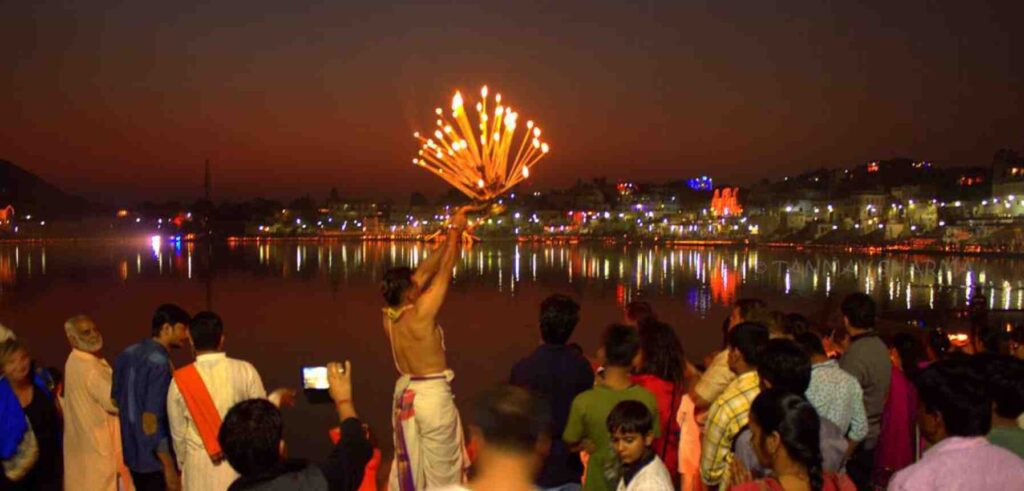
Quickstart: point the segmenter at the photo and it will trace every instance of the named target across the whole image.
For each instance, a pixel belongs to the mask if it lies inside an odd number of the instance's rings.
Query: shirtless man
[[[460,208],[452,217],[446,240],[439,250],[423,261],[415,272],[407,267],[392,268],[385,275],[381,288],[386,304],[383,319],[384,330],[390,341],[394,360],[400,375],[395,387],[393,406],[395,457],[390,473],[389,488],[394,491],[411,491],[458,484],[464,480],[465,469],[468,465],[461,421],[453,399],[450,383],[455,374],[447,366],[443,332],[435,319],[445,297],[468,221],[466,214],[475,208],[468,206]]]

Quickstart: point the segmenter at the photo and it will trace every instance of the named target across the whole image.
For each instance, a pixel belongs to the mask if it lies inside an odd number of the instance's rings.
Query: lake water
[[[84,313],[93,317],[105,335],[107,359],[148,335],[151,313],[159,303],[174,302],[193,312],[210,308],[225,319],[228,355],[254,363],[268,388],[298,385],[300,366],[344,359],[352,360],[358,411],[378,434],[383,452],[390,454],[389,400],[396,374],[380,320],[379,278],[390,265],[414,265],[429,253],[429,247],[419,243],[332,242],[250,242],[213,245],[143,241],[0,244],[0,321],[23,337],[41,365],[63,366],[69,349],[61,325],[70,315]],[[963,307],[974,286],[984,284],[991,308],[1021,309],[1024,304],[1024,259],[988,257],[982,258],[905,255],[861,255],[774,249],[637,247],[633,246],[515,244],[482,243],[464,251],[439,321],[446,329],[450,365],[456,372],[454,388],[461,410],[484,386],[506,379],[513,363],[538,345],[537,306],[545,296],[558,292],[574,296],[582,305],[582,319],[573,339],[593,354],[603,327],[620,318],[623,304],[639,296],[651,302],[659,314],[676,328],[689,358],[698,361],[720,344],[720,327],[731,302],[746,295],[764,298],[773,309],[802,312],[816,322],[827,322],[843,294],[864,290],[878,300],[881,310]],[[328,451],[327,428],[336,423],[330,407],[301,404],[286,413],[287,439],[293,455],[318,459]],[[173,354],[178,365],[188,362],[187,349]]]

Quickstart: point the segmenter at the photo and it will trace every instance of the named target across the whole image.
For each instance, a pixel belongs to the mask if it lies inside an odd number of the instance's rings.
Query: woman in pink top
[[[809,489],[813,491],[852,491],[856,489],[851,480],[844,474],[823,473],[819,434],[820,424],[818,416],[811,404],[800,395],[796,395],[780,389],[769,389],[761,392],[753,402],[748,423],[752,434],[752,442],[758,460],[763,466],[772,469],[772,477],[750,481],[750,474],[736,458],[733,465],[733,482],[742,482],[731,487],[729,491],[792,491]]]
[[[913,463],[915,458],[914,445],[915,420],[917,404],[917,393],[912,381],[926,362],[923,344],[915,336],[905,333],[894,335],[889,344],[893,364],[890,388],[882,416],[879,442],[876,450],[873,477],[874,484],[883,488],[887,485],[892,475]]]
[[[666,465],[674,480],[679,478],[678,471],[679,427],[675,418],[681,399],[686,393],[683,381],[686,367],[682,346],[672,327],[659,321],[648,321],[640,324],[641,356],[637,374],[633,376],[633,382],[651,392],[655,397],[658,407],[662,432],[660,437],[655,439],[651,447]]]

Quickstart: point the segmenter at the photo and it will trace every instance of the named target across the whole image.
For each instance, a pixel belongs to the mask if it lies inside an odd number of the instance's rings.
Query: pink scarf
[[[875,484],[885,486],[893,474],[913,463],[915,455],[913,445],[915,424],[914,420],[917,406],[917,391],[900,369],[893,366],[890,389],[881,420],[881,428],[875,455],[874,480]]]

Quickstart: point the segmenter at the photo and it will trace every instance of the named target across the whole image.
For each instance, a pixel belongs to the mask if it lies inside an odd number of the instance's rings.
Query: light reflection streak
[[[724,305],[739,297],[747,287],[758,288],[754,295],[798,294],[816,298],[858,290],[898,304],[888,304],[896,308],[948,306],[959,308],[966,306],[975,288],[982,287],[992,309],[1024,309],[1024,283],[1016,278],[1024,277],[1024,261],[1012,261],[1008,267],[989,259],[931,259],[927,257],[872,257],[849,255],[830,257],[826,254],[727,250],[622,246],[607,248],[600,246],[517,243],[506,246],[486,244],[462,251],[459,273],[488,278],[487,285],[496,279],[500,290],[507,294],[518,289],[523,267],[529,267],[530,281],[553,285],[584,281],[588,288],[613,281],[624,286],[623,298],[632,298],[638,290],[650,291],[652,295],[686,295],[686,304],[706,310],[711,305]],[[342,273],[346,277],[379,276],[392,255],[397,264],[418,265],[435,250],[421,243],[278,243],[262,241],[253,244],[239,243],[237,249],[244,252],[243,259],[261,265],[261,273],[283,276],[299,271],[307,278]],[[107,259],[120,279],[127,281],[131,267],[131,254],[135,253],[135,272],[142,277],[161,275],[191,279],[202,278],[209,262],[204,259],[205,248],[186,242],[172,251],[164,265],[164,240],[150,237],[148,243]],[[68,262],[62,258],[74,253],[62,246],[14,244],[0,247],[0,280],[6,286],[29,280],[32,274],[60,275]],[[157,268],[143,268],[143,257],[150,250],[147,261],[157,262]],[[316,247],[316,262],[307,262],[310,247]],[[506,258],[511,257],[511,271],[505,271]]]

